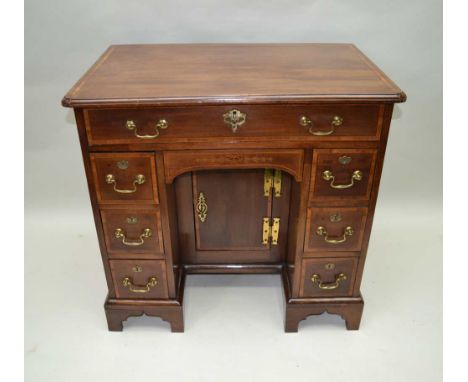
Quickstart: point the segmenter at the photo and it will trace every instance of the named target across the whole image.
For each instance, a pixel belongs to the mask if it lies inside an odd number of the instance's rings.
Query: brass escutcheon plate
[[[128,169],[129,165],[129,162],[126,160],[122,160],[117,162],[117,167],[122,170],[124,170]]]
[[[348,156],[344,155],[342,156],[340,156],[338,160],[340,164],[345,165],[349,164],[351,162],[352,158]]]
[[[330,215],[330,221],[333,222],[339,222],[343,219],[342,218],[341,214],[337,213]]]

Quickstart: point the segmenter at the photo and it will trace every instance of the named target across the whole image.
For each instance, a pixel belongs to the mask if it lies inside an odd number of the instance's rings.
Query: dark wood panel
[[[286,171],[293,175],[298,182],[302,179],[302,174],[303,158],[304,154],[302,150],[270,150],[202,150],[170,151],[164,152],[165,177],[167,183],[171,183],[175,177],[186,172],[198,170],[231,169],[246,169],[273,168]]]
[[[157,152],[155,156],[156,157],[158,188],[160,201],[161,223],[164,240],[164,248],[167,273],[169,296],[171,298],[176,298],[178,293],[178,289],[183,281],[183,268],[180,262],[179,247],[179,236],[177,222],[175,198],[175,191],[172,185],[167,185],[164,180],[164,173],[163,156],[161,152]]]
[[[302,279],[300,297],[318,297],[351,296],[353,287],[357,264],[357,258],[324,258],[322,259],[307,259],[303,260]],[[315,275],[318,277],[313,277]]]
[[[257,137],[264,139],[271,137],[294,137],[309,141],[350,140],[357,139],[378,140],[380,131],[380,116],[384,106],[359,104],[351,105],[325,105],[249,105],[205,106],[177,108],[129,109],[91,109],[85,111],[85,116],[88,138],[91,144],[135,144],[148,145],[154,142],[174,142],[207,138],[232,138],[239,139]],[[233,132],[230,124],[224,121],[224,114],[235,109],[245,114],[245,121]],[[334,127],[332,123],[335,117],[341,118],[341,125]],[[303,126],[300,122],[302,117],[308,118],[309,125]],[[167,126],[163,129],[157,126],[160,120],[166,121]],[[132,129],[127,128],[128,121],[132,122]],[[319,135],[325,132],[332,132],[328,135]],[[147,137],[142,138],[136,135]]]
[[[189,264],[184,266],[186,273],[191,274],[277,274],[281,273],[283,266],[282,261],[277,263],[267,264]]]
[[[363,242],[357,270],[354,288],[354,296],[360,296],[360,287],[362,280],[365,262],[369,245],[369,243],[376,206],[383,167],[390,127],[394,105],[392,104],[386,105],[383,121],[383,130],[377,157],[375,163],[375,174],[372,187],[371,195],[368,208],[368,216],[366,220],[366,224],[363,237]]]
[[[108,297],[115,297],[114,285],[109,265],[108,264],[108,259],[102,224],[97,197],[96,185],[92,168],[91,157],[88,151],[88,143],[85,129],[83,111],[80,109],[75,109],[74,113],[77,125],[81,151],[90,200],[92,208],[97,237],[99,245],[100,255],[103,266],[105,276],[108,289]]]
[[[232,149],[233,145],[245,149],[257,149],[261,147],[263,149],[300,149],[307,150],[323,148],[340,148],[349,149],[350,147],[357,148],[375,148],[379,147],[379,141],[355,140],[344,137],[336,137],[336,140],[330,141],[321,140],[309,141],[300,136],[292,136],[285,139],[285,137],[270,136],[267,140],[260,137],[221,137],[216,139],[210,138],[193,138],[189,140],[184,139],[175,141],[171,140],[167,142],[153,141],[142,146],[140,143],[130,144],[105,144],[93,145],[89,147],[89,152],[128,152],[137,151],[144,152],[183,150],[196,150]]]
[[[257,263],[261,264],[276,263],[283,261],[286,252],[291,179],[288,174],[282,173],[282,188],[280,197],[265,197],[263,193],[264,170],[256,169],[254,170],[222,170],[202,171],[177,177],[174,183],[176,191],[182,263],[187,264],[224,264],[234,266]],[[262,244],[263,217],[280,217],[279,241],[277,245]],[[196,207],[199,191],[204,193],[208,207],[206,220],[202,223],[197,215]]]
[[[262,222],[264,217],[271,218],[271,197],[265,197],[263,192],[264,176],[264,170],[217,171],[200,171],[193,173],[192,177],[194,206],[196,245],[196,250],[218,250],[269,251],[270,245],[262,245]],[[201,194],[208,209],[203,222],[198,215],[196,209]]]
[[[112,45],[99,60],[66,95],[61,103],[66,106],[104,105],[187,104],[234,102],[270,102],[356,100],[399,102],[406,100],[404,93],[352,44],[166,44],[162,45]]]
[[[150,154],[130,153],[108,153],[104,154],[90,154],[98,202],[102,204],[134,204],[138,203],[153,204],[158,203],[156,179],[156,172],[154,156]]]

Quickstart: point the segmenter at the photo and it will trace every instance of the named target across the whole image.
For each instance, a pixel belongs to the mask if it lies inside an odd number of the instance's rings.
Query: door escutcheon
[[[208,208],[205,197],[203,192],[200,192],[197,199],[196,209],[197,215],[199,219],[202,223],[206,221],[207,216],[207,212]]]

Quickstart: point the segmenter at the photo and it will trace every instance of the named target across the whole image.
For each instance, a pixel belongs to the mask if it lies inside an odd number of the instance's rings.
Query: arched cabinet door
[[[272,264],[281,262],[285,259],[291,179],[289,175],[278,170],[268,169],[247,169],[243,170],[210,170],[187,173],[176,178],[175,182],[181,251],[184,261],[189,264],[228,264],[237,265],[257,263]]]

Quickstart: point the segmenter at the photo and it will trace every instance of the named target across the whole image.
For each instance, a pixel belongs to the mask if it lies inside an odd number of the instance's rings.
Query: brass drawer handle
[[[129,130],[133,130],[136,137],[142,139],[152,139],[157,138],[160,134],[159,130],[162,129],[167,129],[168,127],[168,123],[165,119],[161,119],[156,123],[155,128],[155,134],[151,135],[142,135],[138,134],[138,130],[136,124],[133,120],[127,120],[126,123],[126,128]]]
[[[113,184],[113,188],[115,192],[124,194],[135,193],[137,190],[137,185],[141,185],[145,183],[146,179],[144,175],[140,174],[136,175],[134,180],[133,183],[133,188],[131,189],[121,189],[117,188],[117,181],[114,175],[112,174],[107,174],[105,180],[106,178],[106,183],[111,184]]]
[[[233,109],[223,114],[223,119],[226,124],[230,125],[232,132],[234,133],[237,131],[238,127],[244,124],[245,123],[247,114],[240,111],[236,109]]]
[[[133,283],[132,279],[128,277],[125,277],[122,281],[123,286],[128,288],[131,292],[138,293],[146,293],[150,292],[151,288],[156,286],[158,283],[157,279],[154,275],[148,279],[148,283],[144,286],[135,286]]]
[[[347,239],[348,236],[353,236],[354,232],[354,230],[351,226],[347,226],[344,231],[342,236],[340,237],[330,238],[328,235],[327,231],[324,226],[319,226],[316,231],[317,235],[322,236],[323,236],[325,241],[330,244],[339,244],[344,243]]]
[[[352,174],[351,178],[351,182],[347,184],[335,184],[335,178],[331,170],[324,170],[322,174],[322,178],[326,181],[330,181],[331,179],[330,186],[331,188],[338,189],[345,189],[350,188],[354,186],[354,181],[361,181],[363,177],[363,173],[359,170],[355,170]]]
[[[313,121],[307,116],[302,116],[299,121],[300,125],[305,127],[309,127],[308,132],[313,135],[320,136],[324,136],[333,134],[335,132],[335,128],[341,126],[343,123],[343,118],[339,116],[334,116],[330,124],[331,128],[330,130],[324,131],[314,131],[313,128]]]
[[[317,288],[319,288],[323,290],[332,290],[337,289],[340,285],[341,282],[347,280],[347,276],[343,273],[341,273],[335,276],[335,282],[331,283],[323,283],[320,276],[316,274],[312,274],[311,281],[319,287]]]
[[[131,239],[127,239],[125,233],[122,228],[117,228],[114,233],[115,234],[115,238],[120,239],[122,239],[122,243],[127,246],[140,246],[144,244],[145,240],[146,239],[152,236],[152,230],[148,228],[145,228],[139,238],[135,240]]]

